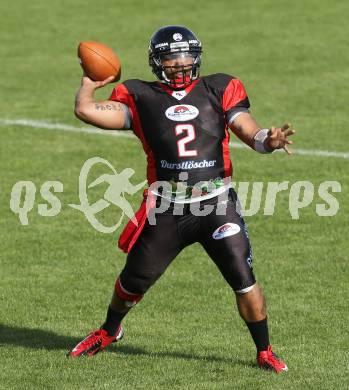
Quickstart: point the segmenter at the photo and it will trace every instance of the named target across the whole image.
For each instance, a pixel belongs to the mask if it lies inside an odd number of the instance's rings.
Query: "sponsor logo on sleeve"
[[[232,236],[240,232],[240,230],[241,230],[239,225],[232,223],[227,223],[219,227],[213,232],[212,237],[216,240],[222,239],[226,237]]]

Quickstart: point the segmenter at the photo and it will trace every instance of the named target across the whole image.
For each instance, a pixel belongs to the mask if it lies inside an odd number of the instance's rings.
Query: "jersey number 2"
[[[180,124],[175,127],[175,132],[177,136],[183,133],[186,133],[186,136],[177,141],[177,145],[178,153],[179,157],[190,157],[197,156],[197,150],[193,149],[189,149],[187,148],[187,144],[192,141],[195,140],[196,136],[195,129],[191,124]]]

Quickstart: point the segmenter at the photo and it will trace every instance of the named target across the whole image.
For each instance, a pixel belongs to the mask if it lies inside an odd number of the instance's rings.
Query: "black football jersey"
[[[132,119],[132,130],[141,141],[148,160],[147,175],[149,185],[156,181],[179,181],[179,174],[186,171],[188,175],[187,184],[193,185],[201,181],[210,181],[220,178],[230,177],[232,173],[232,166],[229,154],[229,130],[228,125],[234,118],[236,114],[242,111],[248,111],[250,104],[244,87],[240,80],[226,74],[214,74],[197,79],[183,91],[176,91],[159,82],[149,82],[138,80],[128,80],[116,86],[112,93],[110,99],[124,103],[130,108]]]

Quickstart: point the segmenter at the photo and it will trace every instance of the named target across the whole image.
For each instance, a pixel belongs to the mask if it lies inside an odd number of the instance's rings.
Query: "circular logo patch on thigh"
[[[219,227],[213,232],[212,237],[216,240],[222,239],[236,234],[240,232],[240,230],[241,230],[239,225],[232,223],[227,223]]]

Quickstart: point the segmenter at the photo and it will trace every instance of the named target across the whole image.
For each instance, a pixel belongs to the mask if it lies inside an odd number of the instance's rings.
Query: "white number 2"
[[[179,157],[190,157],[197,156],[197,150],[190,150],[186,148],[186,145],[190,142],[196,139],[195,127],[190,124],[180,124],[175,127],[175,131],[177,136],[183,133],[184,132],[186,132],[186,136],[177,141],[177,145],[178,153]]]

